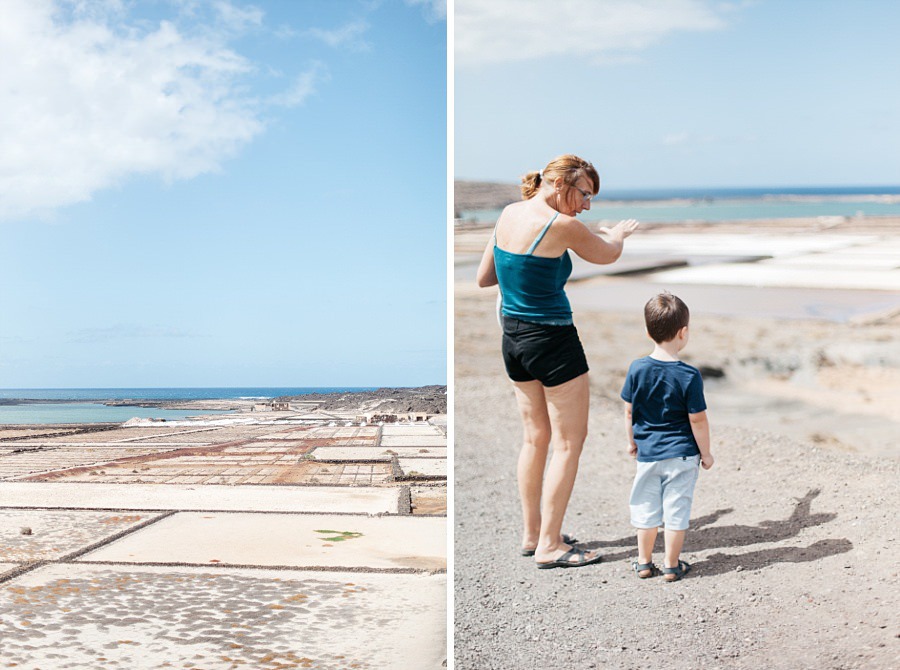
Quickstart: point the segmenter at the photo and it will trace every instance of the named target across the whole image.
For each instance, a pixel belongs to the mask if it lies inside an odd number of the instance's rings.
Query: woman
[[[622,221],[611,229],[600,228],[606,239],[593,233],[575,217],[590,206],[599,189],[599,176],[591,164],[576,156],[566,154],[551,161],[542,171],[528,173],[522,180],[523,201],[508,205],[502,212],[478,269],[477,282],[481,288],[500,284],[503,335],[502,350],[507,372],[513,383],[524,428],[524,441],[519,457],[517,473],[524,520],[522,555],[533,556],[539,568],[578,567],[601,561],[599,554],[572,548],[573,538],[562,534],[561,527],[576,476],[579,458],[587,433],[589,401],[588,367],[563,287],[572,271],[569,249],[591,263],[608,264],[620,257],[624,241],[639,225],[635,220]],[[552,435],[553,451],[545,473],[545,463]]]

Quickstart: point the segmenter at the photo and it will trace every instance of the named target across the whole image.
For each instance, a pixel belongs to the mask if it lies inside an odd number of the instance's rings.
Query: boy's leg
[[[699,470],[699,456],[685,458],[675,458],[666,463],[667,471],[663,484],[663,510],[665,522],[665,551],[664,568],[675,568],[679,566],[679,561],[689,523],[692,500]]]
[[[637,529],[638,559],[639,564],[652,564],[652,555],[659,528],[663,521],[661,479],[658,474],[656,463],[648,462],[638,462],[629,502],[630,507],[631,523]],[[648,570],[638,571],[638,576],[644,578],[652,576],[652,571]]]
[[[665,552],[664,567],[677,567],[684,542],[686,530],[671,530],[665,529]]]
[[[652,555],[658,531],[658,527],[643,529],[637,529],[638,559],[638,564],[648,564],[652,563]],[[647,577],[652,575],[652,570],[644,570],[637,573],[642,577]]]

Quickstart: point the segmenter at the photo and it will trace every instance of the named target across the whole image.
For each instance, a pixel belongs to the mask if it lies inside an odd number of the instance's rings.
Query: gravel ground
[[[715,468],[701,473],[683,556],[695,568],[682,582],[667,584],[660,578],[639,581],[628,566],[636,551],[626,505],[635,466],[625,452],[620,403],[609,397],[629,359],[620,345],[606,347],[582,329],[593,373],[590,432],[563,530],[576,533],[582,547],[601,550],[603,563],[578,569],[538,571],[530,558],[519,557],[520,514],[515,481],[515,463],[521,435],[512,389],[506,381],[499,355],[499,336],[489,296],[456,296],[455,452],[454,667],[464,669],[564,667],[577,668],[665,668],[883,669],[900,667],[900,629],[896,518],[900,460],[826,448],[818,443],[746,426],[717,424],[711,404]],[[661,564],[661,537],[654,558]]]

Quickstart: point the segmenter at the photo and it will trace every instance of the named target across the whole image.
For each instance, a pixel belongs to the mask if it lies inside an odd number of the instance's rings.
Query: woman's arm
[[[638,221],[633,219],[621,221],[612,228],[599,228],[600,232],[608,236],[608,240],[590,231],[585,224],[573,219],[570,229],[570,237],[567,245],[581,258],[595,264],[609,264],[615,262],[621,255],[625,239],[633,233],[639,225]]]
[[[492,235],[486,247],[477,272],[476,279],[477,285],[482,288],[493,286],[498,284],[493,254],[494,240],[494,236]]]

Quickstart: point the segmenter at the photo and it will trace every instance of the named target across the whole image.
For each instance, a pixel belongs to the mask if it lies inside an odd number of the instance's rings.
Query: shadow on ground
[[[821,493],[820,489],[812,489],[799,499],[791,515],[785,520],[765,520],[754,526],[744,525],[713,526],[720,518],[732,512],[733,508],[721,509],[692,521],[691,528],[686,537],[684,550],[688,552],[724,548],[742,547],[755,544],[780,542],[797,536],[802,530],[830,522],[838,516],[833,513],[811,513],[811,502]],[[818,541],[807,547],[779,547],[746,553],[716,553],[693,565],[697,575],[714,576],[734,570],[756,570],[775,563],[796,563],[812,561],[850,551],[854,547],[848,539],[827,539]],[[588,542],[578,545],[587,549],[627,547],[621,551],[604,554],[604,562],[611,562],[636,557],[636,541],[634,535],[614,540]],[[662,537],[657,540],[656,551],[662,550]]]

